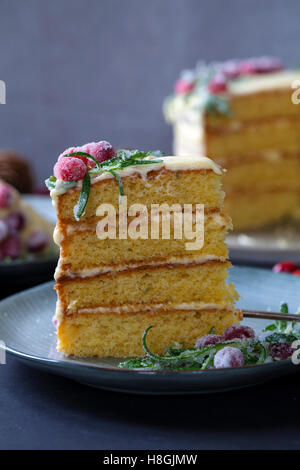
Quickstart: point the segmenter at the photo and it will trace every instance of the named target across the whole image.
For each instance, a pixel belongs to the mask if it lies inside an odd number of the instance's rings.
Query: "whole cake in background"
[[[274,223],[286,218],[300,219],[300,106],[292,101],[292,94],[296,92],[295,87],[300,78],[300,71],[284,70],[281,60],[270,57],[260,57],[243,60],[232,60],[221,63],[198,64],[195,70],[184,71],[175,85],[175,94],[165,99],[164,110],[166,120],[173,125],[174,135],[174,155],[206,155],[211,156],[228,170],[224,178],[224,187],[226,194],[225,206],[232,218],[235,230],[251,229]]]
[[[67,149],[60,156],[54,167],[54,175],[47,180],[54,206],[57,212],[57,224],[54,237],[60,248],[60,257],[55,275],[58,298],[55,321],[57,325],[58,350],[68,355],[129,357],[143,355],[141,335],[149,325],[155,326],[155,334],[149,333],[148,342],[154,352],[161,353],[171,342],[178,341],[193,347],[197,338],[210,332],[213,327],[215,332],[221,333],[230,325],[239,323],[242,314],[235,309],[237,294],[233,285],[226,282],[230,265],[225,239],[227,232],[231,227],[231,220],[223,210],[224,193],[221,188],[223,169],[206,157],[181,158],[177,157],[163,157],[160,152],[142,152],[135,150],[115,150],[107,141],[101,141]],[[119,232],[115,239],[99,239],[97,229],[101,216],[97,208],[103,204],[112,204],[116,215],[116,227],[120,227],[120,218],[124,215],[120,206],[126,195],[128,209],[134,204],[143,204],[149,214],[152,204],[204,204],[204,245],[195,250],[185,250],[188,238],[177,239],[172,230],[170,239],[121,237]],[[127,231],[132,220],[129,214],[126,226]],[[159,220],[160,233],[163,216]]]
[[[15,260],[28,260],[56,254],[55,246],[52,241],[54,225],[43,218],[26,202],[15,188],[5,182],[0,180],[0,262],[11,262]]]

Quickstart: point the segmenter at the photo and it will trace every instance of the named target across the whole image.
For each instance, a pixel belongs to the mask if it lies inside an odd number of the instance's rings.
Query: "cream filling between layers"
[[[205,310],[212,311],[224,311],[234,312],[235,309],[232,303],[226,303],[222,305],[218,304],[201,302],[193,302],[178,304],[169,303],[149,304],[141,305],[143,304],[129,304],[111,307],[102,307],[100,306],[92,308],[81,308],[76,311],[76,301],[72,302],[67,308],[68,312],[65,313],[59,300],[56,302],[56,310],[55,319],[58,325],[61,323],[65,315],[70,315],[74,314],[78,315],[83,314],[107,314],[112,313],[116,314],[143,313],[153,312],[155,314],[164,311],[164,312],[179,311],[201,311]]]
[[[93,277],[103,274],[131,270],[141,267],[157,266],[180,265],[198,264],[196,265],[204,264],[210,261],[220,261],[222,262],[227,261],[227,257],[218,257],[214,255],[201,255],[203,256],[187,257],[171,257],[166,259],[150,261],[146,260],[138,262],[115,265],[105,265],[89,269],[82,269],[76,272],[73,272],[67,269],[64,269],[63,263],[63,259],[59,259],[57,267],[55,271],[54,279],[57,281],[62,278],[65,279],[69,278],[69,279]]]

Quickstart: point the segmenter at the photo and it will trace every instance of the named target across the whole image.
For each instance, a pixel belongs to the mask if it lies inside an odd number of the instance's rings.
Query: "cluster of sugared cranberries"
[[[47,233],[42,230],[37,230],[33,232],[32,232],[29,237],[27,241],[27,247],[28,252],[33,253],[39,253],[45,250],[49,243],[49,237]]]
[[[49,245],[49,239],[47,233],[43,231],[34,232],[30,234],[26,246],[24,247],[22,242],[21,235],[22,230],[26,227],[27,223],[26,214],[16,210],[9,213],[0,219],[0,262],[7,258],[16,259],[25,251],[33,253],[40,253]],[[10,186],[3,183],[0,186],[0,194],[6,197],[1,200],[2,205],[1,209],[8,209],[12,201],[12,190]],[[4,204],[4,200],[9,201],[8,205]]]
[[[282,360],[291,357],[294,351],[290,342],[277,342],[275,343],[270,343],[268,349],[269,354],[275,359]]]
[[[251,339],[255,337],[255,333],[253,329],[245,325],[232,325],[227,327],[222,335],[214,334],[209,334],[205,335],[197,340],[195,344],[195,348],[202,348],[207,346],[212,345],[225,341],[230,341],[236,339],[242,340],[246,340]]]
[[[83,152],[92,155],[99,163],[112,158],[116,155],[116,153],[112,145],[106,141],[102,141],[98,142],[94,142],[88,143],[80,147],[71,147],[65,150],[59,157],[57,162],[54,167],[54,176],[58,179],[66,182],[82,180],[89,168],[92,168],[97,164],[90,159],[84,156],[74,156],[66,157],[67,154],[77,152]]]
[[[10,213],[4,218],[0,219],[0,259],[1,261],[6,258],[16,259],[21,255],[22,247],[22,243],[20,233],[26,225],[26,218],[20,211],[15,211]]]
[[[250,75],[275,72],[282,70],[284,68],[282,63],[279,59],[272,57],[265,56],[261,57],[256,57],[243,60],[232,60],[217,64],[215,73],[208,84],[208,90],[213,94],[225,93],[228,88],[228,81],[240,77]],[[179,91],[185,87],[178,81],[175,88],[176,93],[187,93],[191,91],[191,89],[186,88],[186,91]]]
[[[272,270],[277,273],[287,273],[292,274],[298,276],[300,276],[300,271],[299,266],[294,262],[290,261],[286,260],[288,261],[283,261],[278,263],[273,266]]]
[[[244,365],[244,356],[240,349],[234,347],[228,346],[227,346],[217,352],[214,357],[214,367],[218,369],[221,368],[227,368],[240,367]]]

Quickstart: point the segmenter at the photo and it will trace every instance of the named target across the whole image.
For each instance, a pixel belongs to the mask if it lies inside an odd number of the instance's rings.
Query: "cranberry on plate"
[[[231,367],[240,367],[244,365],[244,358],[243,354],[240,350],[240,349],[228,346],[227,346],[217,352],[214,357],[214,365],[216,369]]]
[[[255,333],[253,329],[245,325],[232,325],[228,327],[227,327],[223,334],[223,341],[227,341],[235,339],[242,339],[240,340],[250,339],[255,337]]]
[[[298,265],[292,261],[287,260],[278,263],[273,266],[272,270],[275,272],[293,273],[294,271],[298,269]]]

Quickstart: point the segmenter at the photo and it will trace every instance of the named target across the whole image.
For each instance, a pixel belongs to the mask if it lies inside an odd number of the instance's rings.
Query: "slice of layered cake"
[[[66,150],[60,157],[54,168],[54,176],[47,181],[58,218],[54,239],[60,246],[60,258],[55,275],[58,298],[56,314],[58,343],[58,350],[68,355],[128,357],[142,355],[141,335],[149,325],[156,326],[155,334],[149,333],[149,344],[154,352],[160,353],[174,341],[184,342],[185,346],[194,346],[196,339],[213,329],[219,334],[228,326],[239,322],[240,316],[234,305],[237,296],[234,286],[226,282],[229,266],[227,247],[224,240],[227,232],[231,227],[231,220],[223,211],[224,194],[221,188],[222,169],[211,160],[204,157],[163,157],[157,153],[122,150],[115,152],[108,142],[102,141]]]
[[[284,218],[300,219],[300,181],[298,177],[300,169],[300,104],[300,71],[284,70],[282,64],[277,58],[261,57],[245,60],[234,60],[222,63],[200,64],[192,71],[185,71],[175,85],[175,93],[165,101],[164,110],[167,121],[173,125],[174,133],[174,154],[179,155],[210,155],[220,164],[229,169],[224,179],[224,189],[226,193],[225,206],[233,220],[234,228],[238,230],[253,228],[276,222]]]

